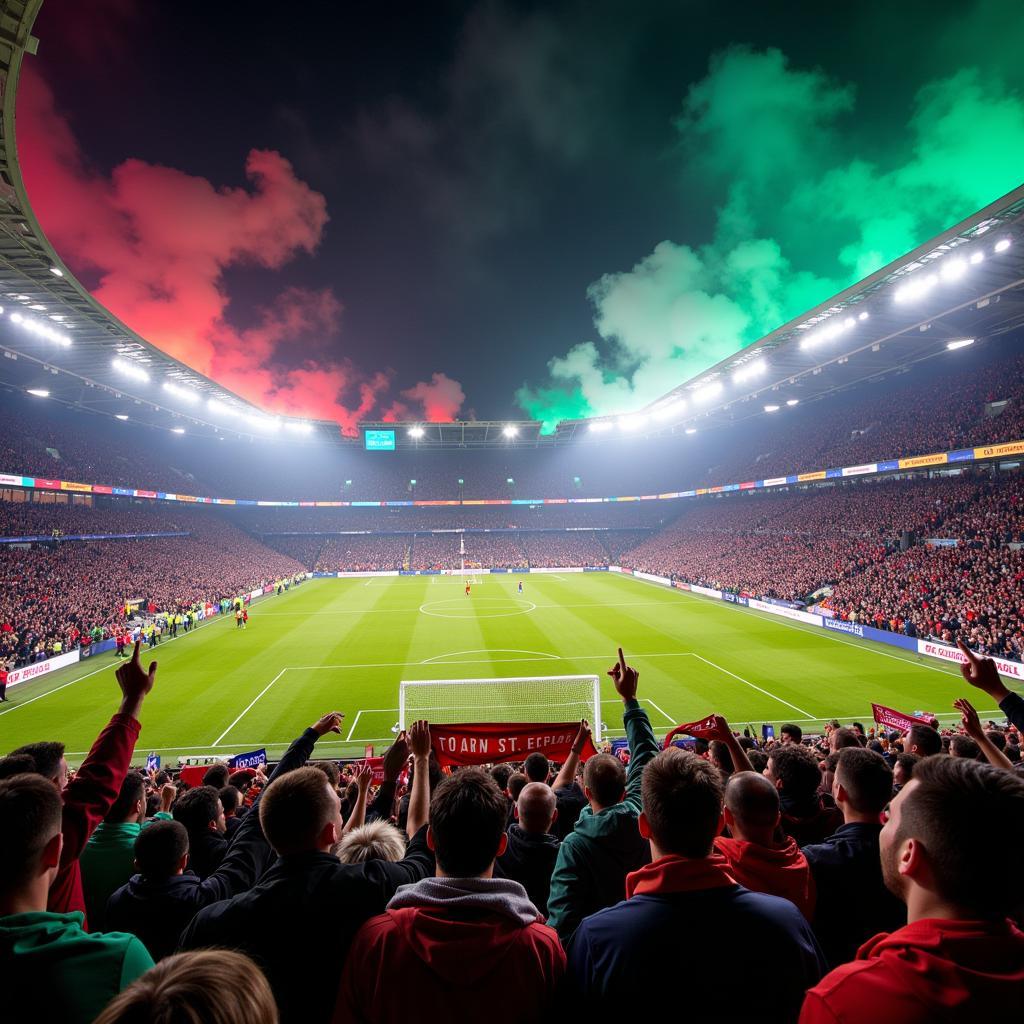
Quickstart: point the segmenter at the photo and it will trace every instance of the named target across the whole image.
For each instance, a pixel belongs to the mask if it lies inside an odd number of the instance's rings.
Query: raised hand
[[[585,719],[581,719],[578,731],[572,745],[572,751],[577,754],[581,753],[587,743],[591,739],[592,731],[589,722]]]
[[[343,712],[333,711],[324,715],[315,723],[310,727],[321,737],[330,732],[341,734],[341,726],[345,716]]]
[[[136,717],[144,699],[154,685],[158,665],[156,661],[151,662],[147,670],[143,669],[140,658],[141,641],[137,640],[135,644],[132,658],[118,667],[115,674],[118,683],[123,695],[121,711]]]
[[[396,781],[409,756],[409,746],[407,732],[402,729],[392,746],[384,753],[383,764],[384,772],[386,781],[392,782]]]
[[[367,764],[363,764],[358,769],[355,776],[355,780],[360,795],[365,794],[369,788],[372,780],[373,772],[372,767]]]
[[[726,719],[720,715],[715,715],[713,730],[705,735],[705,738],[728,742],[733,738],[733,733]]]
[[[998,703],[1005,699],[1010,691],[1003,685],[994,661],[990,658],[977,655],[958,636],[957,645],[967,660],[961,664],[961,672],[966,682],[975,687],[980,689],[991,697]]]
[[[637,691],[639,672],[626,664],[623,652],[619,647],[618,652],[618,661],[607,673],[613,680],[616,690],[624,702],[635,700]]]
[[[431,747],[431,740],[428,720],[418,720],[412,724],[409,735],[411,753],[414,759],[420,760],[429,758]]]
[[[968,736],[977,739],[984,736],[984,731],[977,712],[970,702],[964,698],[954,700],[953,705],[961,714],[961,725]]]

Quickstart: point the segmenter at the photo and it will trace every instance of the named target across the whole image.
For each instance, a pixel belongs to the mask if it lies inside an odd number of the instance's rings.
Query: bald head
[[[553,791],[546,783],[532,782],[524,786],[517,800],[517,809],[519,824],[526,832],[537,833],[545,833],[549,831],[555,817],[556,799]]]
[[[735,837],[753,842],[764,843],[769,839],[780,819],[780,798],[776,786],[764,776],[751,772],[742,772],[731,777],[725,791],[725,805],[727,821]]]

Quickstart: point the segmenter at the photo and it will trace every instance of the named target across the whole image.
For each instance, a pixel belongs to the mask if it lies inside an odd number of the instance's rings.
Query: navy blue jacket
[[[646,999],[648,1010],[659,1004],[667,1015],[674,1005],[685,1018],[687,1003],[716,1020],[755,1020],[760,1024],[796,1021],[806,989],[818,982],[827,969],[809,925],[791,901],[734,886],[634,896],[583,920],[572,938],[568,949],[567,1004],[612,1021],[616,1012],[632,1019]]]
[[[817,890],[814,929],[829,965],[835,967],[854,959],[857,949],[868,939],[881,932],[892,932],[906,924],[906,906],[885,887],[882,876],[879,849],[880,824],[852,823],[843,825],[831,836],[819,844],[804,846],[802,850],[811,867]]]

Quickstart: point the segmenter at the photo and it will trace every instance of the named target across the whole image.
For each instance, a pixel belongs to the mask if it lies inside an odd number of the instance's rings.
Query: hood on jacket
[[[496,878],[425,878],[418,882],[400,886],[388,904],[386,912],[414,954],[434,973],[451,985],[472,985],[491,970],[506,948],[518,939],[523,928],[543,920],[518,881]]]
[[[36,954],[62,956],[60,945],[66,938],[83,934],[84,914],[80,912],[65,913],[31,912],[0,917],[0,956],[12,963],[10,959],[13,955]]]
[[[132,847],[141,832],[142,826],[137,823],[113,823],[101,822],[92,833],[86,846],[85,850],[99,850],[113,848],[122,849],[127,846]]]
[[[629,802],[624,801],[595,813],[588,807],[583,808],[572,834],[587,839],[599,841],[602,846],[610,851],[626,854],[634,853],[640,844],[645,843],[639,832],[637,812]]]
[[[753,891],[777,895],[790,900],[810,919],[815,904],[815,888],[808,861],[794,839],[787,837],[785,845],[777,849],[733,838],[717,837],[713,849],[725,857],[730,872],[740,884]]]
[[[992,1000],[1024,990],[1024,934],[1010,921],[963,921],[924,919],[903,927],[892,933],[878,935],[868,941],[858,951],[855,963],[880,958],[906,976],[906,985],[912,988],[918,984],[943,991],[953,1000],[984,996]]]
[[[560,843],[558,836],[550,833],[532,833],[525,831],[519,824],[512,824],[507,831],[508,842],[505,856],[510,855],[515,859],[539,855],[538,851],[543,850],[552,857],[556,856]]]
[[[140,874],[133,875],[126,884],[129,892],[133,898],[142,900],[153,899],[165,899],[170,895],[180,898],[198,888],[202,882],[198,876],[187,871],[179,875],[175,875],[165,879],[151,880]]]

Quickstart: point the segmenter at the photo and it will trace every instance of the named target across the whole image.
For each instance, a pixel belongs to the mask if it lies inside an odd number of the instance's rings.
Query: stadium
[[[107,307],[87,255],[63,256],[31,200],[17,145],[20,78],[47,41],[35,26],[42,0],[0,3],[0,354],[0,756],[0,822],[16,836],[1,873],[0,958],[31,980],[9,986],[10,1020],[394,1020],[410,1012],[402,976],[437,1020],[464,1019],[471,1001],[515,987],[523,1005],[493,1010],[499,1020],[548,1020],[566,997],[602,1014],[626,1007],[631,984],[651,992],[682,964],[699,984],[770,986],[768,1020],[882,1020],[971,1019],[1009,1004],[1024,985],[1024,779],[1020,746],[1024,717],[1024,184],[1019,184],[771,329],[634,402],[571,416],[436,416],[398,403],[346,421],[242,394],[238,376],[203,371]],[[16,915],[86,912],[88,934],[123,961],[123,986],[81,981],[71,954],[44,963],[18,951]],[[977,949],[941,947],[939,974],[913,982],[870,943],[945,941],[941,921],[970,925],[999,961],[983,987],[971,979]],[[184,970],[215,992],[232,973],[254,978],[249,1004],[213,1012],[172,985]],[[748,933],[731,964],[675,931],[696,920],[713,939]],[[64,803],[49,834],[29,835],[50,808],[37,780],[52,773]],[[440,959],[427,968],[386,929],[394,927],[414,949],[422,927]],[[355,857],[346,841],[387,822],[399,845],[389,853],[375,833]],[[286,949],[321,897],[329,920],[308,926],[306,955]],[[149,834],[185,866],[176,872],[146,865]],[[188,905],[168,895],[161,872],[189,880]],[[326,783],[335,809],[305,839]],[[701,861],[707,892],[671,871]],[[501,842],[476,858],[497,813]],[[445,956],[477,965],[462,978]]]

